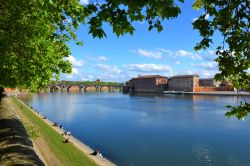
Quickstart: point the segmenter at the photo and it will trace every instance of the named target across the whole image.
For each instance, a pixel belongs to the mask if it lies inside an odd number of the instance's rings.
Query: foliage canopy
[[[147,20],[149,25],[149,30],[155,28],[161,32],[163,28],[160,22],[166,19],[170,19],[176,17],[180,12],[180,8],[175,4],[173,0],[164,0],[154,1],[150,0],[128,1],[124,0],[118,1],[112,1],[108,0],[102,3],[91,4],[84,6],[79,4],[78,0],[27,0],[17,1],[19,0],[7,1],[1,0],[0,7],[0,64],[0,82],[3,86],[24,88],[33,90],[45,86],[50,79],[55,77],[59,79],[60,73],[71,73],[71,64],[65,59],[71,54],[67,44],[70,39],[74,39],[78,44],[82,44],[77,39],[75,32],[81,23],[89,25],[89,34],[99,38],[107,36],[102,27],[104,22],[109,23],[113,28],[113,32],[118,36],[127,33],[133,34],[135,30],[131,22],[138,21]]]
[[[250,64],[250,22],[249,24],[250,16],[250,1],[248,0],[196,0],[192,7],[197,9],[202,8],[204,9],[205,13],[198,18],[193,24],[194,29],[198,30],[202,39],[195,47],[195,50],[205,49],[209,47],[213,42],[212,38],[215,32],[219,31],[223,38],[222,44],[217,47],[216,52],[217,57],[214,61],[218,62],[220,72],[215,77],[216,79],[221,80],[226,80],[232,82],[234,87],[240,90],[246,90],[250,93],[250,76],[249,72]],[[229,117],[234,116],[240,119],[244,118],[250,112],[249,105],[246,101],[239,103],[239,106],[227,106],[231,110],[225,115]],[[209,16],[209,19],[206,19],[206,16]]]

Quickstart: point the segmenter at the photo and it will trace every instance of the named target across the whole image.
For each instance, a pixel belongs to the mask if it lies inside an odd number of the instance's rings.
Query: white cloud
[[[205,17],[206,20],[208,20],[210,16],[209,14],[206,14]],[[199,19],[198,18],[198,17],[194,18],[193,17],[192,22],[194,22]],[[203,14],[205,14],[204,12]]]
[[[107,59],[107,57],[103,56],[98,56],[96,57],[89,57],[89,59],[94,61],[101,62],[108,60]]]
[[[106,61],[107,59],[107,58],[103,56],[99,56],[98,59],[98,60],[102,61]]]
[[[157,51],[151,51],[139,48],[138,50],[129,50],[130,52],[135,53],[136,53],[141,56],[149,58],[162,59],[164,55],[172,58],[176,58],[181,57],[191,58],[195,60],[202,60],[202,56],[196,52],[191,52],[181,49],[177,51],[167,50],[169,49],[159,48],[155,50]],[[213,51],[210,51],[210,55],[212,52]]]
[[[215,55],[215,51],[211,50],[207,50],[208,54],[211,55]]]
[[[205,17],[205,19],[209,19],[210,15],[208,14],[206,14]]]
[[[193,54],[194,53],[183,50],[178,50],[177,52],[176,50],[176,55],[185,57],[186,56],[192,56]]]
[[[89,4],[89,0],[80,0],[80,4],[87,5]]]
[[[249,70],[246,70],[247,73],[250,74],[250,68],[247,69]]]
[[[217,70],[217,63],[215,62],[210,62],[206,63],[194,64],[190,64],[193,66],[198,66],[204,69],[209,70]]]
[[[204,60],[212,62],[214,62],[214,60],[215,60],[217,56],[215,52],[216,51],[210,50],[206,50],[208,51],[203,52],[205,51],[202,52],[202,56]]]
[[[193,75],[191,74],[196,74],[194,73],[196,72],[190,70],[186,71],[186,74]]]
[[[115,74],[104,73],[100,73],[98,76],[98,78],[104,81],[117,82],[124,82],[128,80],[129,80],[129,78],[125,73]]]
[[[72,75],[65,75],[65,78],[70,79],[74,78],[73,77]]]
[[[102,70],[102,72],[108,72],[110,75],[110,73],[114,74],[118,74],[122,72],[121,71],[117,66],[113,65],[99,64],[95,65],[94,66],[94,67],[100,70]]]
[[[168,53],[167,54],[172,56],[173,55],[173,51],[162,48],[158,49],[158,50],[164,53]]]
[[[128,64],[124,65],[125,68],[131,71],[142,72],[170,72],[172,70],[169,66],[165,65],[157,64]]]
[[[191,75],[195,74],[199,75],[200,78],[213,78],[218,71],[216,70],[194,70],[190,69],[192,70],[183,71],[176,73],[173,74],[176,75]]]
[[[81,80],[84,81],[91,81],[96,80],[93,74],[84,74],[81,76]]]
[[[137,53],[141,56],[143,57],[152,58],[161,59],[162,57],[162,52],[156,51],[150,51],[142,49],[138,49]]]
[[[193,17],[192,22],[194,22],[199,18],[194,18]]]
[[[203,78],[214,78],[214,77],[217,72],[213,71],[202,71],[204,72],[200,73],[200,77]]]
[[[181,63],[179,61],[175,61],[175,64],[179,65]]]
[[[77,60],[74,56],[70,55],[67,59],[71,62],[69,63],[73,63],[71,64],[76,67],[80,67],[84,65],[85,63],[85,62],[81,60]]]
[[[200,59],[201,61],[202,58],[199,54],[191,52],[184,50],[179,50],[175,52],[176,57],[177,56],[184,57],[189,57],[195,60],[198,59]]]
[[[72,70],[72,74],[78,74],[79,73],[78,69],[73,67]]]

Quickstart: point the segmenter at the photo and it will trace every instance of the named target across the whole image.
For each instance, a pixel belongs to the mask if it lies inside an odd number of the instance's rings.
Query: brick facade
[[[164,90],[171,91],[195,92],[199,92],[220,91],[233,91],[233,86],[227,83],[224,83],[224,86],[220,81],[216,81],[213,79],[199,79],[199,75],[193,74],[195,75],[182,75],[174,76],[168,79],[168,78],[157,75],[141,76],[134,78],[130,80],[126,83],[127,87],[124,87],[124,91],[143,92],[149,92],[153,93],[158,92],[163,92]]]
[[[199,87],[199,76],[197,75],[180,75],[172,77],[171,77],[168,82],[168,86],[167,90],[170,91],[180,91],[189,92],[193,92],[195,91],[195,87]]]
[[[163,91],[164,85],[166,85],[168,80],[167,78],[162,76],[156,75],[150,75],[146,76],[141,76],[134,78],[133,78],[127,82],[127,85],[132,91],[137,92],[148,92],[152,93],[159,92]]]

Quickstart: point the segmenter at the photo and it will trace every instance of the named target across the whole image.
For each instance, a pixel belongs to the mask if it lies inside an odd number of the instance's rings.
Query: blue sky
[[[170,77],[174,75],[185,74],[197,74],[202,78],[211,78],[218,72],[217,63],[212,60],[216,57],[214,53],[215,47],[222,41],[219,35],[214,36],[214,46],[206,50],[194,53],[193,48],[200,39],[198,31],[193,30],[192,24],[193,20],[203,13],[203,11],[197,11],[192,8],[192,1],[187,1],[181,5],[182,13],[175,19],[163,22],[164,29],[160,34],[155,30],[149,32],[147,22],[140,22],[134,23],[136,30],[133,36],[129,35],[118,37],[113,34],[112,30],[109,26],[105,26],[105,30],[107,34],[107,38],[99,39],[95,39],[90,35],[88,33],[88,27],[83,25],[79,29],[77,33],[79,39],[84,42],[84,46],[78,46],[71,42],[70,41],[71,54],[69,58],[70,61],[73,65],[73,70],[72,74],[62,74],[61,79],[65,80],[84,81],[88,80],[93,81],[97,79],[104,81],[124,82],[139,75],[145,75],[158,74],[164,76]],[[80,1],[84,4],[91,3],[87,0]]]

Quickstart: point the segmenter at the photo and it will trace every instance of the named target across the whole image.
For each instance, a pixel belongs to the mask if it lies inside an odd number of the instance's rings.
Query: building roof
[[[131,79],[144,79],[157,78],[166,78],[166,79],[168,78],[163,76],[157,75],[145,75],[143,76],[139,76]]]
[[[191,75],[177,75],[170,78],[180,78],[193,77],[199,77],[199,75],[195,74]]]

